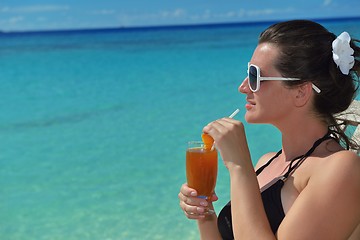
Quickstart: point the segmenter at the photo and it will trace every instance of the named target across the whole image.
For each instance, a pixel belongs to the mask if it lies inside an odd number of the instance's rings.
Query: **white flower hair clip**
[[[348,75],[350,70],[354,65],[354,56],[353,58],[354,51],[350,46],[350,39],[351,41],[350,35],[346,32],[342,32],[332,43],[333,55],[333,59],[336,64],[344,75]]]

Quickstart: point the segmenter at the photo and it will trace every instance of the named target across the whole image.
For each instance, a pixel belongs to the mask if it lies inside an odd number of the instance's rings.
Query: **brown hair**
[[[275,68],[281,72],[284,77],[296,77],[301,79],[301,81],[288,81],[283,83],[290,86],[297,85],[310,81],[320,88],[321,92],[316,94],[314,100],[314,108],[316,113],[328,124],[329,128],[336,132],[339,142],[344,142],[347,148],[358,148],[357,144],[352,142],[339,125],[335,119],[334,115],[346,110],[354,99],[358,88],[360,68],[360,47],[356,45],[360,41],[352,39],[350,45],[354,50],[355,63],[348,76],[344,75],[337,66],[333,60],[332,55],[332,42],[338,37],[329,31],[321,25],[315,22],[307,20],[293,20],[274,24],[260,34],[259,43],[271,43],[278,47],[280,51],[277,61],[275,63]]]

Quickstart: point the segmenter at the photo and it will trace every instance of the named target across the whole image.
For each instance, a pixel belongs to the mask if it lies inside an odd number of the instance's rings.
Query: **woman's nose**
[[[241,93],[245,93],[245,94],[249,92],[248,81],[248,77],[246,77],[243,81],[238,88],[238,91]]]

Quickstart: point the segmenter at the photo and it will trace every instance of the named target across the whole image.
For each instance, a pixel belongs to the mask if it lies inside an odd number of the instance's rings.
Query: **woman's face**
[[[285,118],[294,108],[291,100],[290,89],[285,87],[282,81],[262,81],[260,84],[260,90],[254,93],[250,90],[248,84],[248,80],[247,76],[239,87],[239,92],[246,94],[246,98],[247,102],[245,106],[246,109],[245,120],[250,123],[268,123],[276,125],[287,118]],[[266,43],[262,43],[256,48],[250,61],[251,64],[257,65],[260,69],[260,75],[263,77],[282,77],[280,73],[275,69],[274,64],[278,55],[278,48],[272,44]]]

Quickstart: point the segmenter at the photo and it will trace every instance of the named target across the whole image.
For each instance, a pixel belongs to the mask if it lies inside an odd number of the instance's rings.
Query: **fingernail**
[[[204,208],[198,207],[197,208],[197,212],[200,213],[204,213]]]
[[[205,206],[205,208],[208,204],[208,202],[206,201],[201,201],[200,204],[201,206]]]
[[[195,197],[197,195],[196,192],[191,192],[190,195]]]

